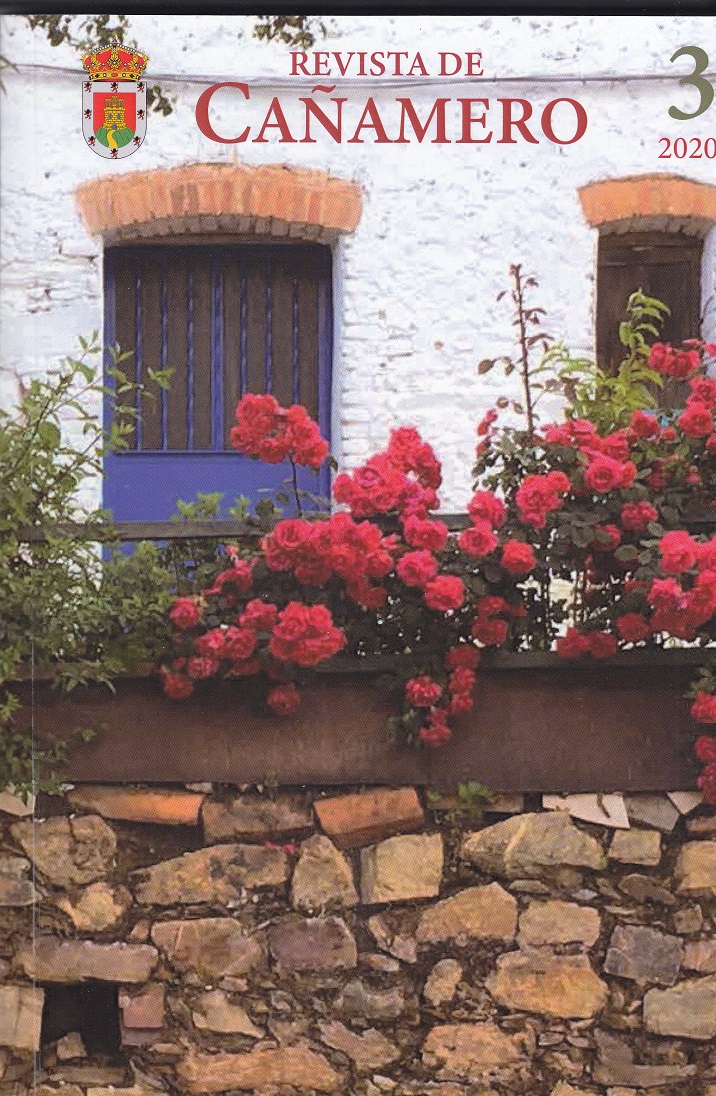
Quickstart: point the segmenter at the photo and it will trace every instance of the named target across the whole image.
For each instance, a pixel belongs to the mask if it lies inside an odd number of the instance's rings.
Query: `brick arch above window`
[[[579,197],[585,218],[589,224],[604,234],[639,231],[682,232],[691,235],[705,235],[716,221],[716,186],[677,175],[664,173],[652,173],[596,181],[579,188]]]
[[[105,177],[82,184],[75,195],[84,224],[91,235],[100,235],[109,243],[157,237],[222,233],[300,238],[330,243],[339,234],[354,231],[362,214],[362,194],[359,184],[323,172],[280,165],[206,164],[199,163],[123,174],[113,178]]]

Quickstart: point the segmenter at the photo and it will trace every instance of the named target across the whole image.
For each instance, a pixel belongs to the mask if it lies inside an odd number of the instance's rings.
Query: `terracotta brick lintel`
[[[355,230],[362,212],[362,194],[358,183],[336,178],[327,173],[276,165],[213,164],[186,164],[170,169],[160,168],[146,172],[128,173],[116,178],[105,177],[82,184],[76,191],[76,201],[89,234],[114,235],[134,225],[146,225],[161,221],[225,215],[272,219],[285,223],[345,232]]]
[[[716,220],[716,185],[662,172],[621,178],[596,181],[579,188],[579,197],[584,215],[589,224],[594,227],[630,219],[662,217],[697,219],[707,225]]]

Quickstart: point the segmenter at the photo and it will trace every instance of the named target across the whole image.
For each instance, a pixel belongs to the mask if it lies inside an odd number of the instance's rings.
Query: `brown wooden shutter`
[[[674,344],[700,335],[700,276],[703,242],[700,238],[679,233],[642,232],[619,235],[601,235],[599,241],[598,261],[596,342],[598,364],[608,372],[616,372],[625,352],[618,338],[619,323],[624,319],[627,299],[637,288],[664,302],[672,309],[663,326],[661,340]]]

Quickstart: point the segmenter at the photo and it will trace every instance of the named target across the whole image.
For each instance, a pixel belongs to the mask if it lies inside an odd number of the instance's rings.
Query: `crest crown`
[[[89,74],[90,81],[116,81],[120,80],[133,81],[140,80],[149,58],[139,51],[121,46],[115,40],[111,45],[103,48],[93,53],[86,54],[83,58],[83,65]]]

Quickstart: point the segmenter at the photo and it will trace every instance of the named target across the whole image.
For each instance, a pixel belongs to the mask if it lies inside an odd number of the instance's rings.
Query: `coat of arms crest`
[[[147,129],[146,84],[141,78],[149,58],[142,53],[113,42],[111,46],[83,56],[83,65],[89,75],[83,82],[83,131],[87,144],[99,155],[109,159],[119,159],[132,154],[143,142]]]

